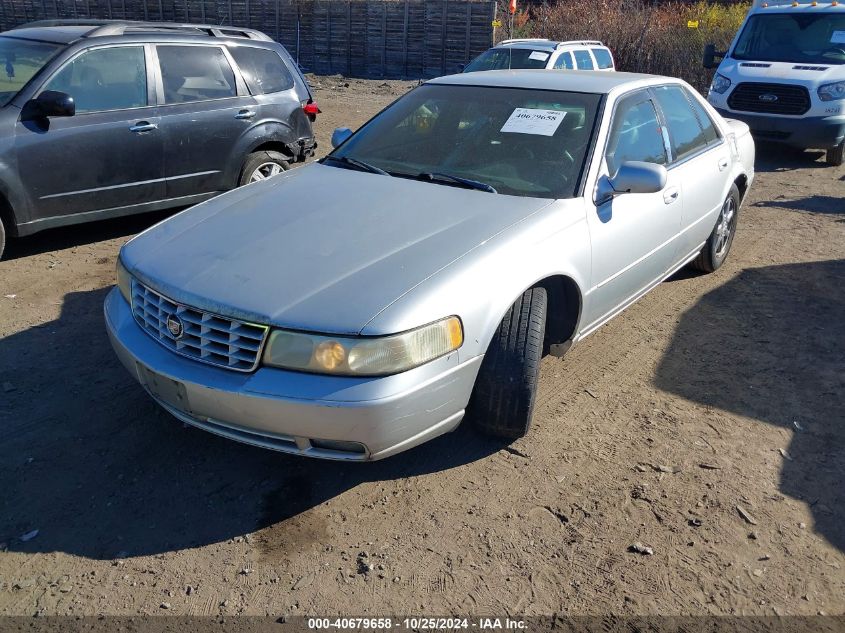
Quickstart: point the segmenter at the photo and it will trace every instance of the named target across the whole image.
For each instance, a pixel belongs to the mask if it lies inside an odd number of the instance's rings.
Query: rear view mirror
[[[331,143],[333,148],[336,148],[343,144],[352,134],[352,131],[348,128],[344,127],[340,127],[335,129],[331,137]]]
[[[707,69],[713,69],[717,68],[719,64],[716,60],[721,59],[726,55],[726,52],[717,52],[715,45],[711,43],[705,46],[703,58],[703,67]]]
[[[600,179],[596,194],[596,204],[601,205],[618,195],[630,193],[657,193],[665,187],[668,175],[665,167],[657,164],[638,161],[625,161],[618,169],[614,176]]]
[[[47,90],[43,92],[37,97],[25,103],[22,109],[21,120],[30,120],[54,117],[63,117],[74,116],[75,112],[75,104],[73,98],[68,94],[63,92]]]

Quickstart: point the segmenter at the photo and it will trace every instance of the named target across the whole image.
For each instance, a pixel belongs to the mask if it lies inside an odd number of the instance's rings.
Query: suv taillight
[[[302,106],[304,112],[313,123],[316,119],[317,114],[321,113],[321,111],[316,103],[312,101],[310,101]]]

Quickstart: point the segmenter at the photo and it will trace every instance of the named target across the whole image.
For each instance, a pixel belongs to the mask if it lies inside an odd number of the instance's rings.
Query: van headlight
[[[463,341],[462,323],[458,317],[453,316],[403,333],[380,337],[346,337],[307,333],[284,330],[272,330],[262,359],[265,365],[286,369],[326,374],[357,376],[389,375],[406,371],[445,355],[459,348]]]
[[[119,256],[118,255],[116,266],[116,277],[117,285],[124,299],[131,305],[131,276],[123,264]]]
[[[819,87],[817,91],[821,101],[830,101],[842,99],[845,99],[845,81],[840,81],[834,83],[826,84]]]
[[[710,86],[710,90],[719,94],[724,94],[728,90],[731,85],[731,80],[724,76],[718,73],[716,73]]]

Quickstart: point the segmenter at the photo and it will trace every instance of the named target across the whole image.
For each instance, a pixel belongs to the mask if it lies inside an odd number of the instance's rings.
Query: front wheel
[[[261,151],[250,154],[247,158],[243,167],[239,183],[240,186],[264,180],[279,174],[288,169],[289,165],[285,156],[279,152],[273,151]]]
[[[547,294],[544,288],[536,287],[528,290],[510,308],[501,322],[485,354],[476,382],[475,389],[469,409],[470,417],[478,429],[490,435],[507,439],[516,439],[525,435],[529,430],[538,385],[545,330],[547,303]]]
[[[836,146],[827,150],[826,157],[826,163],[833,166],[841,166],[845,160],[845,139]]]
[[[707,273],[713,272],[719,268],[727,258],[735,235],[740,201],[740,195],[737,186],[733,184],[722,206],[716,225],[698,257],[691,263],[692,267]]]
[[[0,259],[2,259],[3,254],[5,246],[6,239],[6,235],[4,226],[2,218],[0,218]]]

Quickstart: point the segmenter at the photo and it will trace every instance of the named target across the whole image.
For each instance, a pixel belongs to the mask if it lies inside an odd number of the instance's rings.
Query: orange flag
[[[508,9],[510,14],[515,14],[516,10],[516,0],[510,0],[509,3]]]

